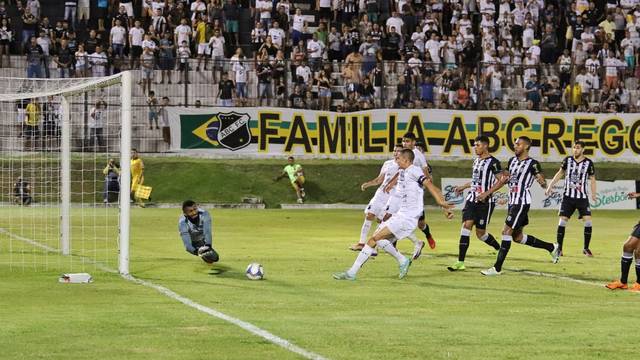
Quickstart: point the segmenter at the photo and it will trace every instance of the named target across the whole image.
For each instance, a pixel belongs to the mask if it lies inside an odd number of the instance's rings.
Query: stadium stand
[[[478,0],[130,0],[65,0],[63,6],[56,0],[0,1],[1,76],[23,77],[102,76],[127,69],[135,70],[134,103],[139,129],[154,139],[145,151],[163,151],[162,135],[154,129],[147,129],[148,91],[154,90],[157,98],[168,97],[171,106],[215,105],[254,106],[261,104],[348,112],[373,108],[418,108],[608,112],[636,112],[640,104],[638,54],[640,43],[640,1],[636,0]],[[234,84],[220,84],[224,72]],[[222,101],[231,92],[234,98]],[[30,36],[36,37],[32,46]]]

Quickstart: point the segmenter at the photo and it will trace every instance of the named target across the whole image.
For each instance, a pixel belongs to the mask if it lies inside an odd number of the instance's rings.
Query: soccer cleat
[[[589,250],[591,249],[583,249],[583,254],[588,257],[593,257],[593,255],[591,251]]]
[[[349,275],[348,272],[338,272],[340,273],[335,273],[332,275],[334,279],[339,280],[348,280],[352,281],[356,280],[356,277],[354,276]]]
[[[640,292],[640,283],[636,282],[630,289],[629,287],[629,291],[636,292]]]
[[[425,242],[421,241],[420,240],[414,248],[414,252],[412,258],[412,260],[416,260],[417,259],[421,256],[422,250],[424,248],[425,244]]]
[[[436,243],[432,236],[430,234],[427,238],[428,243],[430,248],[433,249],[435,249],[436,245]]]
[[[619,289],[624,290],[628,289],[628,285],[625,283],[620,282],[622,281],[616,280],[604,286],[607,288],[611,290],[615,290]]]
[[[501,272],[496,270],[495,267],[493,267],[486,270],[481,271],[481,274],[487,276],[496,276],[501,274]]]
[[[357,243],[350,246],[349,249],[353,251],[360,251],[364,248],[364,244],[358,243]]]
[[[298,204],[302,204],[303,203],[303,199],[302,198],[298,198],[297,201]]]
[[[453,272],[454,271],[462,271],[466,269],[463,261],[457,261],[452,265],[447,267],[448,270]]]
[[[409,270],[410,264],[411,266],[412,260],[410,259],[406,259],[399,267],[399,279],[403,279],[407,274]]]
[[[554,243],[554,248],[552,252],[551,251],[552,261],[554,264],[558,263],[560,255],[560,251],[561,251],[558,244],[556,243]]]

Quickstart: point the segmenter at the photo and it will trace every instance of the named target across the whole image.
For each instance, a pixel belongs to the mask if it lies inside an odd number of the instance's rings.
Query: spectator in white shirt
[[[115,19],[115,26],[111,28],[110,35],[110,43],[114,54],[118,56],[121,60],[124,56],[124,49],[126,38],[126,30],[121,24],[120,19]]]
[[[266,29],[270,28],[271,24],[271,15],[273,4],[271,0],[256,0],[255,6],[257,13],[256,15],[259,17],[259,21],[262,22],[264,28]]]
[[[307,88],[311,86],[312,72],[308,65],[304,62],[296,68],[296,76],[297,80],[296,82],[300,84],[304,90],[305,92]]]
[[[283,49],[283,44],[285,36],[285,34],[284,30],[280,28],[278,23],[279,22],[275,21],[273,23],[273,27],[269,29],[268,34],[271,38],[274,44],[275,45],[276,45],[278,49]]]
[[[387,19],[386,24],[387,28],[387,32],[390,32],[391,27],[395,27],[396,31],[400,34],[403,34],[407,31],[404,27],[404,22],[397,11],[394,11],[391,17]]]
[[[186,44],[189,45],[189,42],[192,35],[192,30],[190,26],[188,24],[188,20],[185,18],[183,18],[180,25],[176,27],[174,31],[175,37],[174,43],[178,44],[182,44],[184,40],[188,43]]]
[[[216,82],[216,76],[217,72],[222,73],[223,69],[224,59],[224,47],[225,41],[224,36],[220,35],[220,30],[216,28],[214,32],[209,41],[209,46],[211,49],[211,55],[213,64],[212,71],[212,79],[215,84]]]
[[[319,41],[318,42],[318,37],[316,33],[314,33],[312,39],[308,41],[307,46],[307,52],[310,62],[311,66],[315,72],[317,71],[320,64],[322,60],[325,47],[325,44]]]
[[[291,26],[292,30],[291,34],[292,44],[298,44],[302,37],[303,32],[306,22],[305,18],[300,8],[296,8],[296,12],[292,18],[291,22]]]
[[[134,25],[129,31],[129,42],[131,51],[130,58],[130,68],[135,68],[139,66],[139,60],[142,53],[142,42],[144,37],[145,31],[141,26],[141,22],[139,20],[135,20]]]
[[[625,38],[621,39],[620,47],[622,50],[626,64],[627,68],[633,71],[635,67],[635,48],[633,40],[631,39],[631,35],[629,31],[625,31]]]
[[[51,44],[52,46],[51,40],[44,31],[40,31],[39,37],[36,40],[37,44],[42,48],[43,52],[43,65],[45,72],[45,78],[49,78],[50,76],[49,64],[50,54]]]
[[[106,67],[108,60],[106,55],[103,51],[101,45],[97,45],[94,53],[89,55],[88,59],[91,66],[92,76],[95,77],[102,77],[106,75]]]
[[[239,102],[238,106],[243,106],[246,101],[247,97],[247,69],[244,61],[238,61],[233,63],[233,67],[232,70],[235,74],[236,92],[236,96]]]

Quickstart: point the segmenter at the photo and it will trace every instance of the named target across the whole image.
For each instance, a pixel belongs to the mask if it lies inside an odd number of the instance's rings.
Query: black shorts
[[[24,135],[27,139],[28,138],[38,137],[40,132],[38,126],[25,125],[24,130]]]
[[[529,224],[528,217],[528,212],[530,208],[530,204],[523,204],[519,205],[509,205],[507,217],[504,223],[514,230],[523,228],[525,226]]]
[[[47,137],[54,137],[59,136],[59,133],[58,128],[55,122],[51,122],[47,121],[48,122],[43,122],[43,135]]]
[[[495,206],[493,203],[487,202],[478,202],[466,201],[464,208],[462,212],[462,218],[463,222],[470,220],[474,221],[474,224],[477,229],[485,229],[489,223]]]
[[[140,57],[142,53],[142,47],[140,46],[131,46],[131,56],[135,59],[141,58]]]
[[[579,214],[579,218],[586,216],[591,216],[591,211],[589,201],[588,199],[577,199],[565,196],[564,196],[561,203],[560,209],[558,215],[564,217],[570,218],[577,208]]]
[[[331,10],[330,6],[329,8],[320,7],[319,11],[320,19],[324,19],[331,20],[332,18]]]
[[[630,236],[635,237],[640,239],[640,222],[637,222],[639,223],[635,225]]]

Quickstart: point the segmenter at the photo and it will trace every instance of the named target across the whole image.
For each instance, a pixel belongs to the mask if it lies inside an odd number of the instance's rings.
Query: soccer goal
[[[95,269],[116,269],[123,274],[129,274],[130,157],[131,153],[131,73],[126,72],[112,76],[92,79],[42,79],[0,78],[0,265],[15,270],[37,270],[60,269],[71,272]]]

